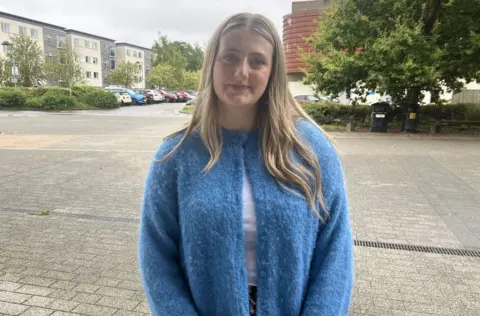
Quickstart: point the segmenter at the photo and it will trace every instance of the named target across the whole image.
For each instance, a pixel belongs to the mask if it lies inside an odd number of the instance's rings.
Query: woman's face
[[[218,53],[214,65],[213,82],[214,90],[220,102],[220,106],[235,107],[243,107],[254,106],[264,93],[268,83],[272,68],[273,46],[263,37],[254,31],[243,29],[236,29],[227,33],[221,38]]]

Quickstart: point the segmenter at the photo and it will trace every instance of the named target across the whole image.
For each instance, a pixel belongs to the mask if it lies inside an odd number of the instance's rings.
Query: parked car
[[[195,99],[196,98],[192,99],[186,102],[186,105],[195,105]]]
[[[127,105],[131,105],[132,104],[132,100],[130,96],[127,93],[123,92],[114,92],[114,93],[117,98],[118,104],[119,102],[121,106]]]
[[[150,89],[145,91],[153,95],[153,99],[155,103],[163,102],[165,99],[163,95],[157,90],[154,90]]]
[[[196,97],[197,93],[196,91],[192,90],[184,90],[185,92],[189,94],[192,99]]]
[[[190,95],[184,91],[178,90],[173,91],[177,94],[178,101],[185,102],[191,99]]]
[[[165,101],[170,103],[177,102],[177,96],[173,93],[169,92],[165,90],[160,90],[160,93],[165,97]]]
[[[106,87],[105,89],[112,92],[122,92],[127,94],[132,99],[132,103],[135,104],[145,104],[146,102],[145,96],[141,94],[138,94],[134,91],[133,90],[120,87],[114,87]]]
[[[340,101],[336,98],[326,96],[310,94],[301,94],[299,95],[295,95],[294,97],[298,103],[299,102],[301,104],[313,102],[327,101],[332,102],[338,103]]]
[[[134,90],[137,94],[142,95],[145,97],[146,104],[153,104],[154,102],[153,94],[150,93],[146,90],[141,89],[138,89]]]
[[[316,102],[320,101],[320,97],[319,99],[316,95],[306,94],[302,94],[304,95],[295,95],[294,97],[298,103],[302,104],[312,102]]]

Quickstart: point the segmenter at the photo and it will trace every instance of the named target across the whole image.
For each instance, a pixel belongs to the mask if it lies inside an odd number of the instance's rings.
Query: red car
[[[163,90],[159,90],[162,95],[164,96],[165,100],[165,102],[173,103],[177,101],[177,96],[172,93]]]
[[[177,90],[173,91],[179,96],[179,100],[183,101],[184,102],[189,101],[191,98],[189,94],[183,91]]]

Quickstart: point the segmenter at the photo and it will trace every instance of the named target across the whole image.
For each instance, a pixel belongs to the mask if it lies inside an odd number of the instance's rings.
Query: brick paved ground
[[[122,110],[116,113],[70,115],[14,114],[0,112],[0,132],[20,133],[12,146],[12,135],[0,133],[0,315],[101,315],[132,316],[149,314],[138,276],[136,257],[137,221],[144,177],[152,154],[164,134],[185,122],[184,118],[173,114],[174,107],[168,104],[166,110],[158,107]],[[361,137],[357,135],[335,134],[335,138],[344,161],[351,204],[351,213],[355,239],[360,240],[457,248],[480,249],[480,142],[474,139],[450,140],[424,140],[401,137]],[[361,247],[356,247],[356,283],[351,315],[477,315],[480,308],[480,258]],[[47,208],[51,213],[47,216],[31,215]],[[40,139],[42,145],[31,141],[31,136]]]

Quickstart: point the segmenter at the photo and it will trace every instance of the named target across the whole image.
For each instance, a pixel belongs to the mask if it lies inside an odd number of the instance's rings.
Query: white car
[[[153,101],[156,102],[162,102],[166,99],[164,97],[159,91],[155,90],[146,90],[146,92],[152,94],[153,96]]]

